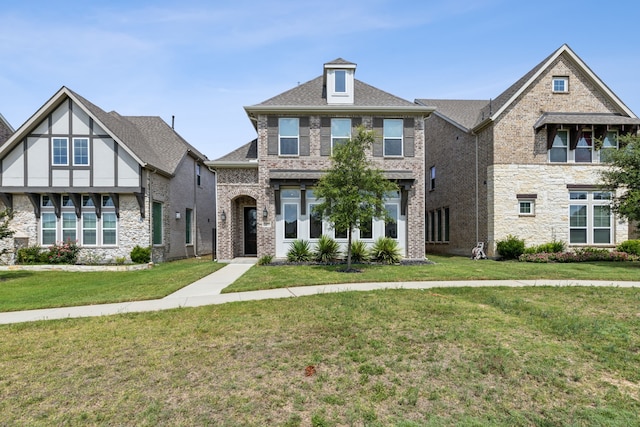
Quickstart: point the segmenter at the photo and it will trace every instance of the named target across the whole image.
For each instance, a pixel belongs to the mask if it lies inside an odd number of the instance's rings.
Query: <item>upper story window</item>
[[[339,144],[344,143],[351,138],[351,119],[331,118],[331,144],[332,148]]]
[[[600,162],[608,162],[611,160],[611,156],[614,151],[618,149],[618,135],[617,131],[607,131],[602,143],[602,146],[600,150]]]
[[[384,119],[383,126],[383,134],[384,156],[403,156],[403,119]]]
[[[52,165],[66,166],[69,164],[68,155],[68,138],[52,138]]]
[[[279,118],[279,154],[284,155],[297,156],[299,153],[299,118]]]
[[[550,150],[549,151],[549,162],[567,162],[568,142],[568,131],[564,130],[558,130],[555,136]]]
[[[89,165],[89,140],[86,138],[73,138],[73,165]]]
[[[335,70],[334,74],[335,82],[335,92],[338,93],[345,93],[346,91],[346,70]]]
[[[548,150],[548,161],[552,163],[605,163],[610,161],[612,153],[618,149],[618,130],[607,130],[600,126],[596,126],[576,129],[572,124],[568,129],[560,129],[550,136]],[[600,148],[596,147],[596,140],[600,143]]]
[[[555,93],[567,93],[569,90],[569,78],[564,76],[557,76],[552,78],[552,91]]]
[[[196,164],[196,185],[199,186],[201,185],[201,168],[200,164]]]
[[[592,158],[593,140],[591,131],[583,131],[579,138],[574,152],[575,158],[575,162],[584,163],[592,163]]]

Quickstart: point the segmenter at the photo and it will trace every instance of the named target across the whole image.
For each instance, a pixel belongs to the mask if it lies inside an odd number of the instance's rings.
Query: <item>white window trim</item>
[[[524,216],[528,217],[535,216],[535,199],[528,199],[522,198],[524,199],[518,199],[518,215],[520,216]],[[523,207],[522,203],[529,203],[530,208],[530,212],[523,212],[522,207]]]
[[[554,76],[552,79],[552,92],[555,93],[568,93],[569,91],[569,77],[567,76]],[[561,81],[563,82],[564,90],[555,90],[555,82],[557,81]]]
[[[300,153],[300,133],[299,128],[300,130],[299,118],[293,117],[283,117],[278,119],[278,155],[284,157],[299,157]],[[288,153],[282,153],[282,138],[293,138],[295,135],[282,135],[281,132],[282,127],[280,123],[282,119],[294,119],[298,121],[297,132],[295,138],[297,139],[296,150],[296,154]]]
[[[339,118],[332,118],[331,121],[331,152],[333,155],[334,141],[336,139],[350,139],[352,136],[352,129],[353,123],[351,118],[343,118],[337,117]],[[332,127],[333,120],[342,120],[349,121],[349,131],[348,136],[335,136],[334,138],[333,129],[333,125]]]
[[[69,145],[69,138],[65,137],[56,137],[51,139],[51,165],[54,166],[69,166],[69,158],[70,154]],[[65,141],[66,147],[66,162],[64,163],[56,163],[55,160],[55,154],[54,149],[55,141],[60,141]]]
[[[90,139],[87,137],[80,137],[76,138],[73,138],[72,142],[73,150],[72,156],[73,158],[73,165],[76,166],[90,166],[90,161],[91,157],[90,152]],[[76,141],[80,141],[78,140],[86,140],[87,144],[87,163],[76,163],[76,158],[75,154],[76,148]]]
[[[609,247],[615,245],[615,218],[612,211],[609,213],[610,217],[609,236],[609,243],[594,243],[594,230],[599,229],[606,229],[603,227],[594,227],[594,217],[593,208],[596,206],[610,206],[610,199],[597,200],[593,198],[595,193],[610,193],[605,191],[585,190],[569,191],[568,224],[568,240],[570,246],[596,246]],[[587,234],[587,243],[575,243],[571,242],[571,229],[584,228],[582,227],[571,227],[571,206],[586,206],[587,216],[586,230]],[[587,199],[570,199],[570,193],[587,193]]]
[[[115,212],[110,210],[106,212],[103,209],[101,217],[98,222],[98,225],[100,229],[100,240],[101,246],[108,247],[117,247],[119,244],[119,221]],[[110,243],[108,244],[104,243],[104,230],[115,230],[115,243]],[[114,215],[115,219],[115,228],[104,228],[104,215]]]
[[[44,228],[44,222],[43,215],[52,215],[55,217],[55,213],[51,211],[49,212],[41,212],[40,231],[40,246],[45,247],[51,246],[59,241],[58,220],[56,217],[55,219],[55,228]],[[44,230],[55,230],[55,235],[54,242],[50,243],[44,243]]]
[[[86,210],[88,211],[83,211],[80,220],[81,238],[80,240],[83,247],[98,247],[100,242],[99,241],[100,234],[99,231],[99,221],[96,214],[95,210]],[[86,215],[90,215],[92,214],[96,216],[95,228],[85,228],[84,220]],[[95,243],[87,243],[85,240],[85,230],[94,230],[96,234],[95,235]]]
[[[383,119],[383,156],[393,158],[400,158],[404,156],[404,119]],[[401,125],[400,146],[400,154],[387,154],[386,147],[387,139],[391,139],[396,140],[399,138],[395,137],[390,137],[388,138],[384,136],[385,128],[384,124],[385,124],[387,120],[395,120],[400,121]]]

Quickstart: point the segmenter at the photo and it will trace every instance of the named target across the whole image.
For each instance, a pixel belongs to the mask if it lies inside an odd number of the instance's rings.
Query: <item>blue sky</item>
[[[322,64],[340,57],[358,64],[356,78],[412,102],[415,98],[488,99],[496,96],[566,42],[635,113],[640,115],[640,57],[638,32],[628,19],[640,15],[640,2],[614,1],[414,0],[313,0],[155,1],[136,0],[74,1],[4,0],[0,12],[0,113],[17,129],[63,85],[70,88],[107,111],[115,110],[124,115],[155,115],[170,123],[174,114],[176,131],[211,159],[218,158],[257,136],[242,107],[256,104],[322,74]]]

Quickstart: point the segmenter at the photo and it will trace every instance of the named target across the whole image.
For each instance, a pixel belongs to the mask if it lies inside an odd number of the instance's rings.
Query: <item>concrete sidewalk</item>
[[[255,259],[237,259],[219,270],[161,299],[130,302],[21,311],[0,313],[0,324],[6,324],[68,318],[89,317],[128,313],[145,312],[186,307],[194,307],[242,301],[286,298],[349,291],[364,291],[388,289],[424,289],[444,287],[472,287],[495,286],[520,287],[527,286],[597,286],[620,287],[640,287],[640,282],[591,281],[587,280],[495,280],[394,282],[360,283],[294,287],[277,289],[221,294],[221,290],[228,286],[247,271],[255,263]]]

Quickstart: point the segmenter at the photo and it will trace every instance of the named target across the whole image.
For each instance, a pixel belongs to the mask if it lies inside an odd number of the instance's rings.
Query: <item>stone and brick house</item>
[[[597,246],[611,248],[629,237],[629,225],[615,217],[608,209],[611,193],[599,187],[599,172],[604,169],[608,151],[618,148],[617,135],[637,132],[640,120],[567,45],[563,45],[493,100],[462,100],[418,99],[417,104],[436,106],[436,111],[425,121],[426,217],[427,251],[469,255],[476,242],[486,242],[488,256],[495,256],[496,241],[504,239],[510,234],[524,239],[527,245],[542,244],[555,239],[565,241],[571,249],[583,246]]]
[[[257,139],[208,164],[216,172],[217,192],[217,256],[222,260],[243,256],[271,255],[278,258],[285,257],[292,240],[302,239],[314,242],[323,234],[329,235],[345,246],[347,234],[333,229],[314,214],[312,208],[317,202],[313,193],[314,185],[329,166],[332,146],[351,136],[357,126],[362,125],[375,131],[377,139],[369,154],[374,164],[399,185],[400,190],[386,198],[387,211],[397,220],[394,224],[375,221],[355,233],[354,238],[370,243],[382,235],[396,238],[404,256],[411,259],[424,259],[424,200],[424,120],[434,109],[402,99],[355,79],[356,64],[339,59],[324,64],[322,75],[259,104],[244,107],[257,132]]]
[[[0,144],[0,208],[11,208],[15,215],[9,226],[15,231],[14,238],[1,242],[11,252],[2,259],[5,264],[14,262],[14,248],[18,246],[45,246],[69,240],[76,241],[81,248],[79,258],[108,262],[120,257],[128,257],[133,246],[153,247],[152,261],[162,261],[211,253],[215,220],[215,176],[205,165],[207,158],[187,142],[159,117],[141,116],[122,116],[115,112],[106,112],[66,87],[62,87],[21,126]]]

